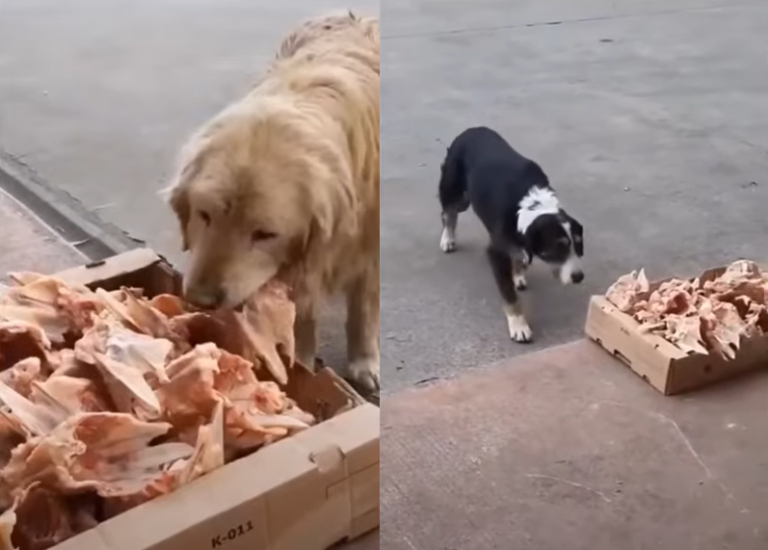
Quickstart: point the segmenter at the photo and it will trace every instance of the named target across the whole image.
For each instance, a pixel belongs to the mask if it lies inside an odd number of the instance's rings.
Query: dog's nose
[[[583,281],[585,276],[583,272],[576,272],[571,275],[571,279],[573,283],[577,284],[582,282]]]
[[[186,300],[193,305],[203,309],[214,309],[218,307],[223,303],[225,296],[223,290],[219,289],[195,288],[189,288],[185,294]]]

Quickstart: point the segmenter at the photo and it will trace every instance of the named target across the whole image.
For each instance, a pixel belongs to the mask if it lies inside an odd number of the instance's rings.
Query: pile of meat
[[[721,276],[708,280],[698,278],[691,280],[673,279],[663,283],[653,290],[642,270],[621,277],[610,287],[605,297],[620,310],[631,315],[640,323],[643,330],[658,333],[687,353],[713,353],[732,360],[738,350],[743,338],[753,338],[768,333],[768,312],[766,308],[768,296],[768,273],[764,273],[756,263],[745,260],[739,260],[730,265]]]
[[[243,455],[312,425],[316,419],[302,410],[282,391],[294,362],[293,324],[296,312],[285,287],[272,282],[246,303],[241,311],[197,312],[189,310],[179,298],[165,294],[146,300],[139,289],[125,288],[112,292],[68,285],[55,278],[26,273],[10,275],[14,285],[0,288],[0,549],[45,550],[131,507],[171,491]]]

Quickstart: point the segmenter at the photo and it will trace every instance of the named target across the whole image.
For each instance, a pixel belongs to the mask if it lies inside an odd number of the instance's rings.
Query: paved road
[[[383,6],[382,163],[382,343],[384,391],[392,391],[479,365],[580,337],[588,294],[604,289],[618,275],[643,264],[653,276],[691,272],[741,256],[764,258],[768,195],[768,43],[764,39],[768,8],[761,0],[535,0],[386,0]],[[279,38],[296,20],[339,4],[329,1],[287,0],[269,5],[238,0],[68,0],[5,0],[0,15],[0,151],[23,160],[42,179],[67,191],[106,219],[178,260],[173,221],[154,194],[166,179],[177,145],[196,125],[245,90],[270,56]],[[524,347],[508,341],[491,278],[483,259],[484,236],[475,220],[460,220],[460,251],[449,257],[438,252],[439,216],[435,193],[438,165],[446,143],[465,126],[493,124],[522,151],[542,162],[571,212],[586,225],[587,280],[580,288],[560,289],[544,271],[534,269],[528,300],[537,343]],[[347,2],[354,8],[377,10],[375,0]],[[330,354],[339,356],[344,344],[335,338]]]
[[[581,288],[558,288],[547,271],[536,270],[527,299],[538,348],[580,338],[589,294],[601,291],[617,276],[643,264],[652,276],[692,272],[742,256],[766,257],[768,188],[768,42],[761,38],[768,23],[768,6],[764,2],[543,0],[519,2],[485,0],[470,2],[387,0],[384,5],[383,94],[382,329],[386,390],[402,387],[426,378],[450,376],[459,371],[531,350],[508,340],[491,275],[484,262],[485,237],[475,219],[459,220],[459,252],[448,257],[439,251],[439,211],[435,199],[437,178],[444,145],[468,125],[489,124],[505,134],[520,150],[543,163],[569,211],[585,224],[587,279]]]
[[[1,190],[0,191],[0,220],[2,220],[2,238],[0,238],[0,284],[8,282],[7,273],[13,271],[29,271],[47,274],[54,273],[82,264],[86,260],[74,249],[62,240],[32,213]]]

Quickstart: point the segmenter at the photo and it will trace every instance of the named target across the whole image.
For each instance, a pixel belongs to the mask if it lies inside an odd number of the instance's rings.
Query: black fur
[[[564,265],[573,254],[579,258],[583,255],[583,226],[555,204],[555,209],[539,210],[535,204],[527,216],[530,222],[523,232],[519,230],[521,205],[531,203],[529,196],[533,189],[545,190],[554,195],[547,176],[538,164],[517,152],[496,132],[486,127],[476,127],[463,131],[451,144],[441,168],[439,195],[442,211],[443,226],[455,229],[458,214],[467,211],[470,205],[487,230],[490,238],[487,255],[498,287],[506,306],[517,307],[517,296],[512,274],[525,268],[517,267],[513,256],[522,257],[523,266],[536,257],[555,267]],[[580,282],[584,275],[579,271],[571,277],[573,282]]]

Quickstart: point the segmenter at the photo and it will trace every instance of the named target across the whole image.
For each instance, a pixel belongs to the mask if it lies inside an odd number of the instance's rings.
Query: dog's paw
[[[520,291],[527,289],[527,282],[525,274],[513,274],[513,281],[516,289]]]
[[[362,358],[352,362],[340,373],[345,379],[364,395],[374,394],[380,390],[380,364],[378,359],[374,358]]]
[[[440,248],[444,253],[448,253],[452,252],[456,250],[456,242],[455,235],[447,229],[444,229],[440,241]]]
[[[524,316],[520,315],[508,315],[507,317],[509,333],[511,339],[519,343],[528,343],[532,342],[533,336],[532,332]]]

